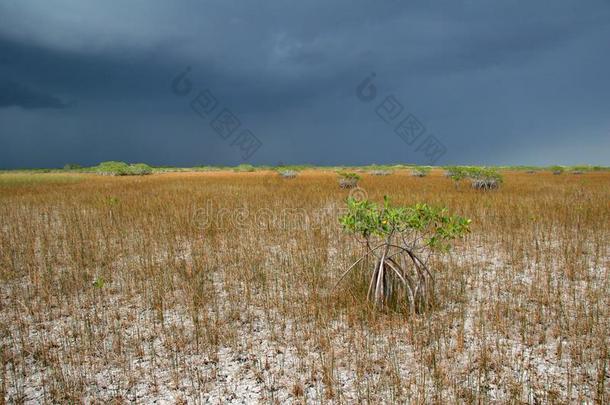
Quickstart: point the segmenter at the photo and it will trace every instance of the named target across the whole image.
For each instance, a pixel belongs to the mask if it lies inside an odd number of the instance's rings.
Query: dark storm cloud
[[[63,108],[67,106],[55,96],[32,89],[25,85],[14,82],[0,82],[0,108],[5,107],[16,106],[28,109],[47,108]]]
[[[240,163],[239,158],[189,106],[189,99],[175,96],[170,90],[171,79],[189,65],[195,90],[208,89],[264,142],[253,163],[302,162],[334,164],[400,162],[423,162],[375,114],[373,105],[364,105],[355,98],[355,86],[374,70],[380,99],[391,93],[447,146],[448,152],[441,163],[608,163],[610,83],[606,72],[610,70],[610,5],[604,1],[579,2],[571,0],[521,2],[507,1],[412,1],[408,2],[351,0],[298,2],[281,0],[258,2],[223,0],[169,2],[152,0],[89,2],[25,0],[0,4],[0,83],[14,83],[0,94],[0,106],[63,106],[63,99],[74,103],[72,108],[49,110],[0,108],[0,166],[61,165],[67,161],[88,163],[115,158],[170,164]],[[61,141],[60,146],[32,154],[32,145]]]

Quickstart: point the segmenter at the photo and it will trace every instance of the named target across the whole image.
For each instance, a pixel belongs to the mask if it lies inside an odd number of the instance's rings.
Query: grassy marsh
[[[0,320],[1,396],[8,402],[150,401],[229,402],[239,399],[276,403],[334,402],[485,403],[492,401],[519,403],[609,402],[610,302],[610,173],[599,171],[575,176],[507,171],[501,189],[485,192],[454,184],[437,169],[425,178],[412,177],[404,168],[384,177],[363,173],[359,186],[375,202],[389,194],[397,204],[431,203],[472,219],[472,233],[436,263],[438,305],[432,313],[418,317],[374,311],[362,298],[366,293],[366,276],[355,274],[342,289],[330,290],[337,278],[361,251],[336,221],[349,191],[338,188],[336,172],[306,169],[289,182],[270,171],[241,172],[169,173],[140,177],[105,177],[88,174],[0,174]]]

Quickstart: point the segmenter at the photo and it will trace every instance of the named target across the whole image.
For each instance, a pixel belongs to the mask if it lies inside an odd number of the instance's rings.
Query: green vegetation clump
[[[138,164],[133,164],[129,166],[131,176],[132,175],[145,175],[152,174],[152,169],[149,165],[142,163],[136,163]]]
[[[561,175],[563,172],[564,174],[565,169],[563,166],[555,165],[556,166],[551,166],[550,169],[554,175]]]
[[[338,173],[341,178],[352,179],[356,180],[360,180],[361,176],[356,173],[352,172],[348,172],[342,171]]]
[[[108,162],[103,162],[98,165],[94,169],[98,174],[120,176],[129,174],[129,166],[126,162],[112,161],[106,161]]]
[[[149,166],[143,163],[134,164],[130,165],[124,162],[116,161],[108,161],[101,163],[97,166],[93,168],[93,171],[99,174],[104,175],[120,176],[137,175],[146,175],[152,173],[152,168]]]
[[[64,164],[63,170],[68,171],[78,170],[82,169],[82,166],[78,164],[69,163],[65,165]]]
[[[463,166],[451,166],[446,168],[446,175],[454,181],[457,188],[460,181],[464,179],[470,179],[472,188],[484,190],[497,189],[503,181],[503,178],[497,168],[489,167]]]
[[[503,179],[501,174],[499,173],[498,169],[491,167],[469,167],[466,172],[467,172],[467,177],[471,179],[478,180],[493,180],[501,183]]]
[[[373,263],[367,296],[367,300],[372,301],[376,307],[391,307],[398,309],[404,306],[414,313],[425,312],[434,302],[434,278],[433,271],[426,262],[433,252],[447,252],[451,247],[450,241],[469,232],[470,220],[456,215],[450,215],[445,208],[438,208],[423,204],[401,207],[391,206],[388,198],[384,196],[384,204],[380,206],[367,200],[359,201],[350,197],[347,201],[347,212],[338,219],[344,229],[360,240],[364,240],[367,252],[344,272],[338,283],[360,262]]]
[[[455,181],[456,183],[463,179],[467,177],[467,169],[466,167],[458,166],[447,166],[449,167],[445,167],[446,172],[446,176]]]
[[[356,187],[361,177],[357,173],[351,172],[340,171],[339,173],[338,171],[339,179],[339,184],[341,188],[352,188]]]

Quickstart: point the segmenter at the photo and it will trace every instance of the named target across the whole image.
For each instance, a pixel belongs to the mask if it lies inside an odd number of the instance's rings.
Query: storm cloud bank
[[[429,163],[425,140],[435,138],[443,148],[436,164],[610,164],[610,76],[610,4],[606,1],[451,1],[279,1],[254,2],[218,0],[169,2],[158,0],[108,1],[102,2],[62,0],[51,2],[23,0],[0,3],[0,167],[62,166],[68,162],[91,164],[104,160],[121,160],[176,165],[253,163],[258,164],[295,163],[329,164],[402,163]],[[171,83],[188,68],[189,94],[176,94]],[[371,76],[376,97],[369,102],[359,97],[358,86]],[[255,138],[261,145],[250,154]],[[204,108],[200,94],[206,95]]]

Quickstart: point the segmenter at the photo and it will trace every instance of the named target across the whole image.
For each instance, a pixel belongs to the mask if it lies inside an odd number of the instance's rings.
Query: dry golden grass
[[[225,172],[161,174],[144,177],[113,178],[88,175],[0,174],[0,319],[1,397],[8,402],[147,402],[157,398],[171,403],[284,402],[443,403],[552,403],[609,402],[610,258],[610,173],[578,175],[507,173],[502,188],[488,193],[455,186],[439,172],[420,179],[400,171],[388,176],[364,175],[359,185],[377,202],[387,193],[396,204],[424,202],[448,207],[451,211],[472,219],[472,234],[456,244],[451,254],[436,259],[438,301],[435,310],[424,316],[376,312],[365,302],[365,277],[356,274],[336,290],[331,290],[339,275],[361,251],[336,222],[349,190],[339,189],[335,173],[310,170],[290,181],[270,172],[238,173]]]

